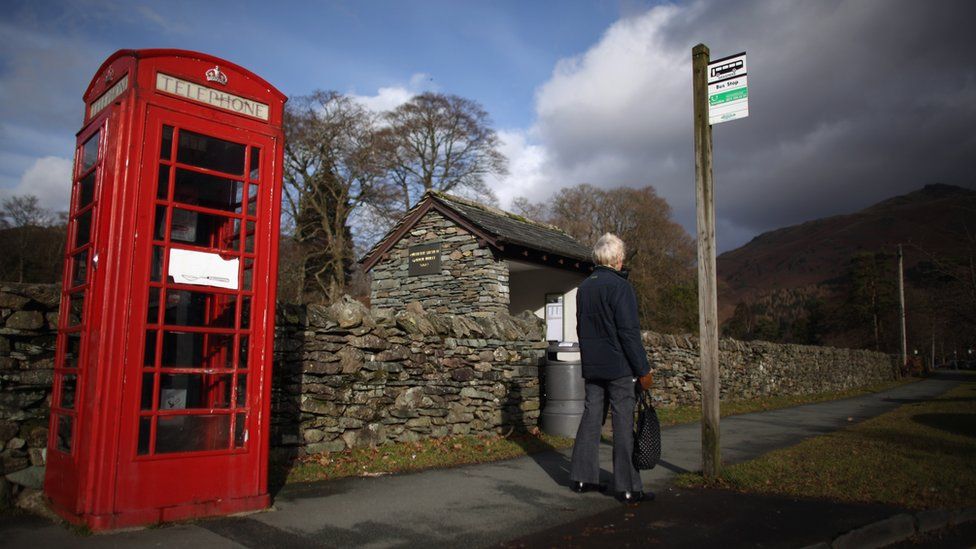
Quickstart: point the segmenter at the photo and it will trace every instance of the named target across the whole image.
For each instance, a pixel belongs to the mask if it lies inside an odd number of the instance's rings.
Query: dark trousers
[[[617,492],[633,491],[644,491],[640,475],[632,463],[634,415],[636,399],[634,378],[629,376],[609,381],[585,380],[585,403],[584,412],[577,433],[573,449],[570,473],[570,479],[575,482],[599,483],[599,447],[602,425],[605,421],[607,409],[606,400],[612,413],[613,445],[613,490]]]

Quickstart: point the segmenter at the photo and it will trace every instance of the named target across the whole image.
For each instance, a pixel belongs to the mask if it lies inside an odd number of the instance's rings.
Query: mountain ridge
[[[944,254],[958,247],[960,233],[971,234],[976,230],[976,190],[935,182],[913,192],[888,198],[856,212],[831,216],[776,229],[760,234],[741,247],[717,256],[717,267],[719,282],[719,316],[722,323],[730,317],[739,303],[753,302],[772,292],[817,287],[843,276],[855,255],[868,252],[894,254],[899,243],[903,244],[906,270],[934,254]],[[971,220],[972,230],[966,223]]]

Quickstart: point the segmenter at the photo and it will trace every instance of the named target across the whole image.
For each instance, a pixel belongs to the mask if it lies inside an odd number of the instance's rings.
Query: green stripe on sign
[[[747,98],[748,94],[748,88],[746,87],[741,88],[719,93],[709,96],[709,105],[715,105],[742,99]]]

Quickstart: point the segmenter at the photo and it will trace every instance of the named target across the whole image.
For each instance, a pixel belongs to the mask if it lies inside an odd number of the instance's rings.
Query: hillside
[[[931,184],[920,190],[886,200],[855,213],[824,218],[764,233],[740,248],[724,253],[717,258],[720,323],[730,320],[738,304],[777,301],[776,296],[790,294],[792,301],[803,295],[816,296],[835,303],[841,298],[838,288],[849,275],[853,258],[859,254],[870,253],[894,254],[900,242],[904,246],[906,272],[935,257],[959,257],[973,241],[965,235],[976,233],[976,191],[944,184]]]

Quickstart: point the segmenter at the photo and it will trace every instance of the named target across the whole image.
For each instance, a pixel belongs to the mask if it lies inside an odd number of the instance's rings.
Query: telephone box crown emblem
[[[219,65],[215,67],[206,71],[206,77],[207,81],[216,82],[222,85],[226,85],[228,80],[226,74],[220,71]]]

